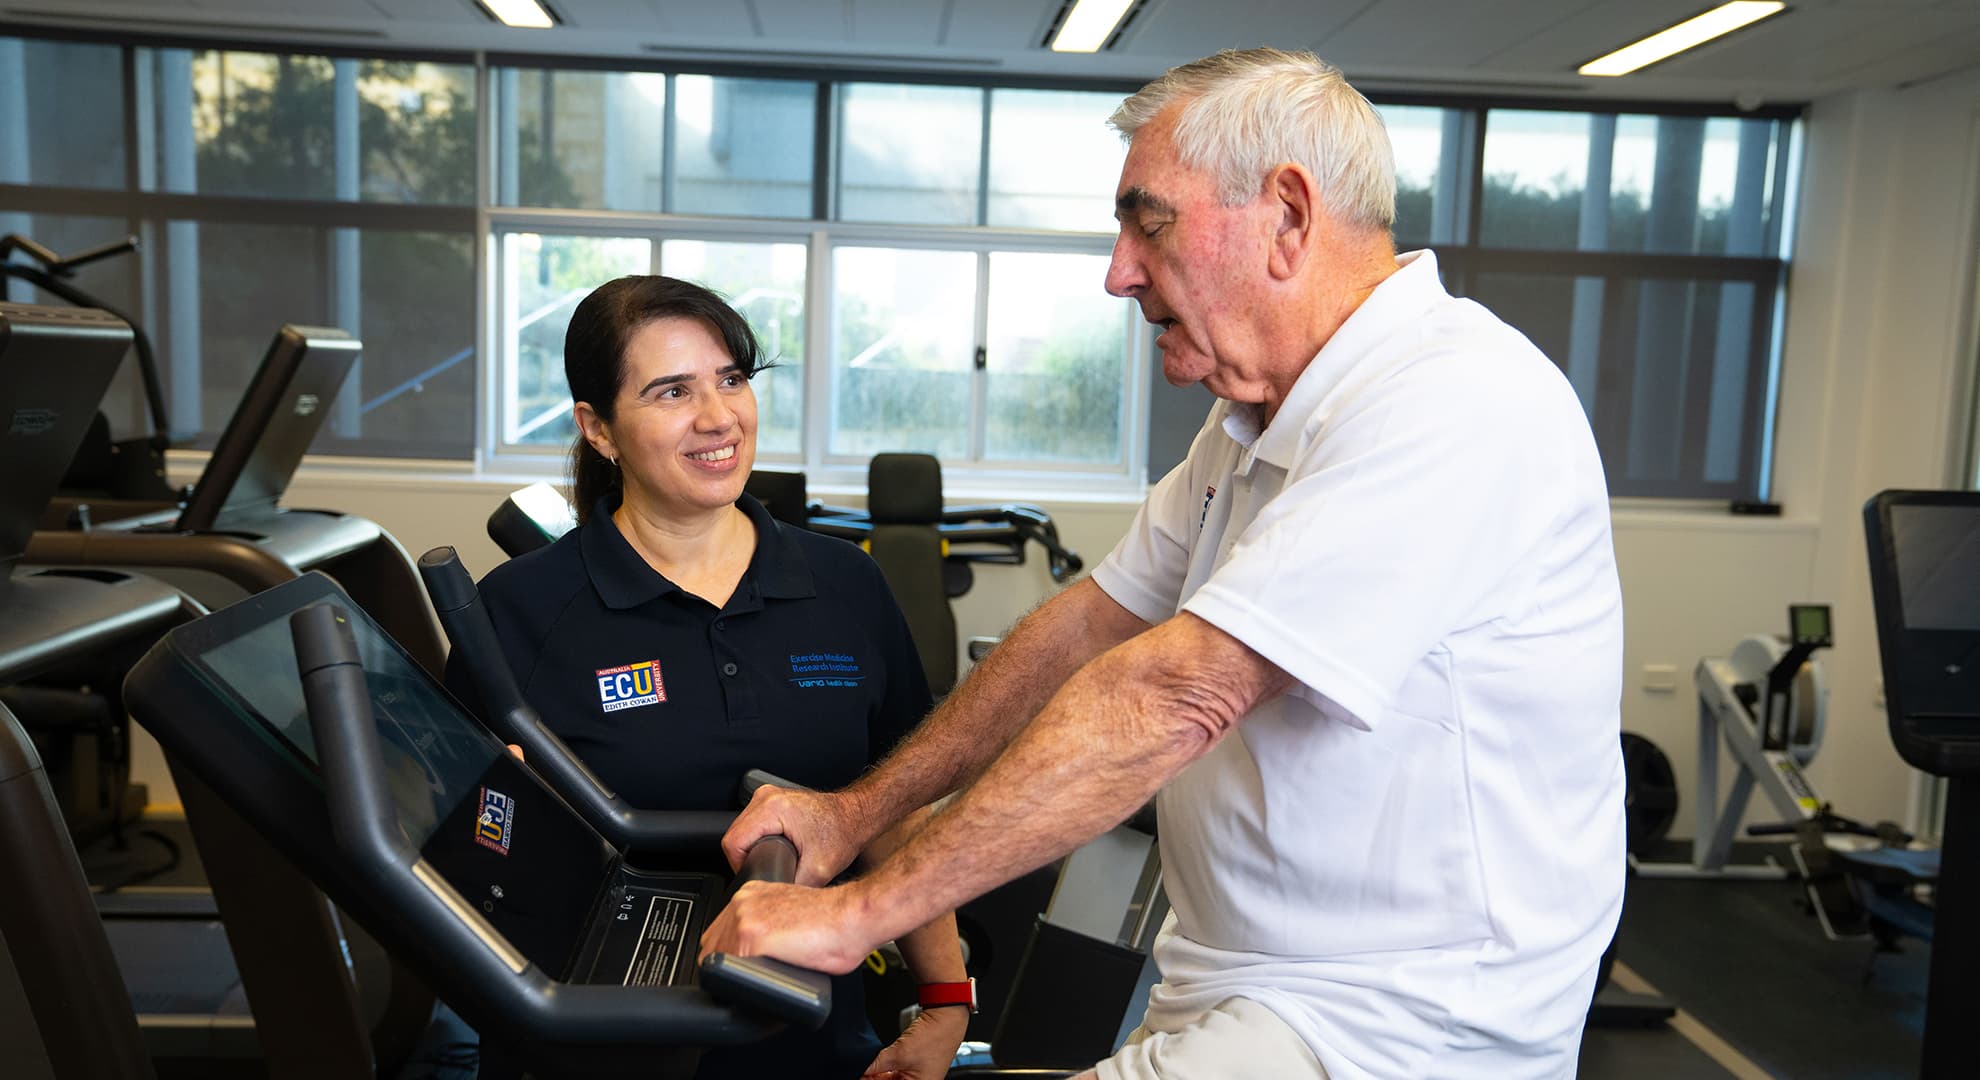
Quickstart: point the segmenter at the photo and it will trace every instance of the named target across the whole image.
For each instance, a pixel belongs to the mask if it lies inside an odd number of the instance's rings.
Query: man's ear
[[[582,435],[599,454],[616,463],[620,456],[606,423],[588,402],[576,402],[574,406],[574,419]]]
[[[1319,237],[1319,219],[1322,213],[1316,181],[1304,167],[1295,163],[1286,163],[1275,168],[1265,179],[1264,193],[1275,216],[1270,248],[1269,269],[1274,278],[1291,279],[1297,275],[1317,245]]]

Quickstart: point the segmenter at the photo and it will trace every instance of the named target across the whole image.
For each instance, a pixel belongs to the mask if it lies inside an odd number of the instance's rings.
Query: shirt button
[[[714,624],[714,628],[718,631],[726,630],[726,620],[721,620],[717,619]]]
[[[727,662],[722,667],[723,675],[732,677],[736,675],[738,671],[738,666],[732,662]]]

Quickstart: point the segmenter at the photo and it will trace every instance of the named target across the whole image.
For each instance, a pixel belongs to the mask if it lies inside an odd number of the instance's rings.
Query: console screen
[[[1890,507],[1891,529],[1904,625],[1909,630],[1980,631],[1980,512],[1961,506],[1899,503]]]
[[[502,751],[497,741],[467,718],[365,617],[353,617],[351,624],[371,694],[391,791],[403,829],[416,845],[423,845],[438,823],[464,800],[477,794],[481,779]],[[289,622],[286,617],[275,619],[206,651],[199,659],[208,670],[304,758],[316,762],[315,741],[307,715]]]

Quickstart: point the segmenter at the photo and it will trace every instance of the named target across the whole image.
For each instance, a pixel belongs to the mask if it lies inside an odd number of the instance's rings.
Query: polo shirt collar
[[[1299,376],[1270,426],[1263,426],[1263,407],[1255,404],[1233,407],[1225,422],[1225,430],[1249,450],[1245,458],[1262,460],[1282,469],[1290,468],[1323,402],[1360,364],[1372,357],[1438,302],[1449,298],[1441,282],[1434,253],[1426,249],[1397,255],[1398,270],[1378,285],[1322,347]],[[1248,430],[1250,438],[1239,436]]]
[[[602,603],[611,610],[629,610],[680,588],[649,565],[621,534],[612,516],[621,505],[621,494],[614,492],[599,497],[585,526],[581,528],[579,542],[587,574]],[[774,519],[756,499],[745,493],[736,503],[756,528],[756,547],[751,562],[727,607],[760,607],[761,599],[799,599],[816,595],[812,573],[791,527]]]

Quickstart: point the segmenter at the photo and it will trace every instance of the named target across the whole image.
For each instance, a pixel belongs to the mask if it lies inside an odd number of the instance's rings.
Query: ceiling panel
[[[851,0],[746,0],[754,4],[764,39],[813,44],[843,45],[850,41]]]
[[[1311,47],[1322,56],[1345,67],[1428,68],[1469,68],[1587,7],[1588,0],[1479,0],[1455,5],[1445,0],[1380,0],[1331,32],[1313,39]]]
[[[1903,85],[1927,82],[1980,68],[1980,30],[1970,30],[1949,35],[1934,43],[1866,62],[1862,67],[1848,71],[1847,75],[1861,85]]]
[[[1248,3],[1220,3],[1197,0],[1152,0],[1123,38],[1123,46],[1128,53],[1178,59],[1195,58],[1223,48],[1247,48],[1270,43],[1293,48],[1325,35],[1354,17],[1358,9],[1374,0],[1331,0],[1323,5],[1306,0],[1254,0]]]
[[[376,13],[386,19],[401,22],[417,21],[475,23],[482,22],[487,18],[472,0],[366,0]],[[252,7],[237,0],[231,1],[240,7]],[[557,0],[552,0],[553,4],[562,9]],[[317,5],[312,10],[319,9],[324,5]]]
[[[1061,0],[952,0],[946,39],[937,43],[953,48],[990,51],[1020,51],[1034,48],[1045,32],[1049,20],[1058,10]]]
[[[717,39],[734,39],[739,44],[755,38],[749,11],[740,0],[728,0],[718,3],[707,0],[654,0],[660,16],[660,24],[670,31],[684,36]]]
[[[943,25],[954,0],[852,0],[853,40],[860,45],[898,45],[929,50],[937,45],[942,35]]]
[[[552,5],[568,26],[587,31],[608,31],[647,34],[669,29],[669,23],[649,0],[551,0]]]

